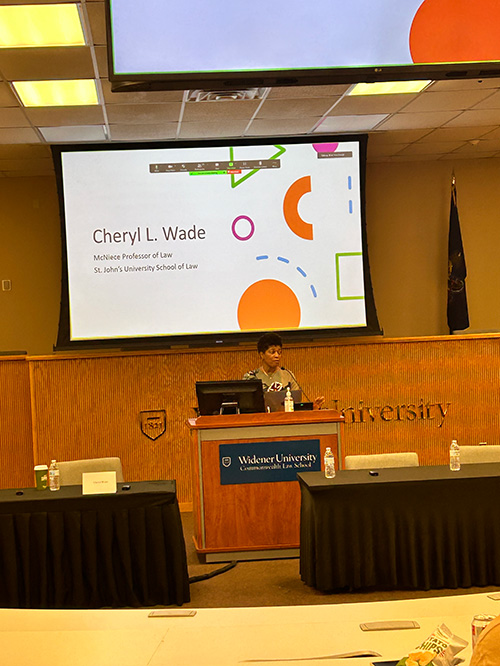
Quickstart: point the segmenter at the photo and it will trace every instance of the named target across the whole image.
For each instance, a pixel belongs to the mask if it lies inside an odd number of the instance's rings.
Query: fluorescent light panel
[[[400,81],[388,82],[360,83],[356,84],[348,93],[349,96],[374,95],[397,94],[419,93],[431,83],[431,80],[420,80],[416,81]]]
[[[33,81],[25,81],[11,82],[24,107],[84,106],[93,105],[98,105],[98,99],[96,85],[94,79],[79,79],[73,80]]]
[[[0,48],[48,47],[53,46],[80,46],[85,45],[85,37],[77,4],[50,4],[46,5],[10,5],[0,6]]]

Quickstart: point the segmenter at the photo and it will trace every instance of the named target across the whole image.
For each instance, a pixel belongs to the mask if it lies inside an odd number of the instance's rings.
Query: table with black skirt
[[[0,606],[24,608],[75,608],[130,607],[182,604],[190,599],[185,546],[177,498],[175,481],[150,481],[125,484],[119,482],[116,494],[82,495],[82,486],[66,486],[55,492],[30,489],[0,490]]]
[[[500,464],[464,464],[459,472],[452,472],[445,466],[430,466],[369,470],[340,470],[334,479],[325,479],[323,472],[306,472],[297,474],[301,490],[300,568],[302,581],[324,592],[369,589],[417,589],[464,588],[475,586],[500,585]]]

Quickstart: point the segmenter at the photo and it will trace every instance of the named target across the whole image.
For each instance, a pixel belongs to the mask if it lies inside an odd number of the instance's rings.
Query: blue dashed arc
[[[300,266],[296,266],[296,270],[305,278],[307,278],[307,274]],[[260,255],[256,257],[256,261],[267,260],[270,258],[269,255]],[[314,298],[317,298],[317,292],[313,284],[309,285],[311,291]],[[284,257],[278,256],[277,260],[284,263],[289,264],[290,260]]]

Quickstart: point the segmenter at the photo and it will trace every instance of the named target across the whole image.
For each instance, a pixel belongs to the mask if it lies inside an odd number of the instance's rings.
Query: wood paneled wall
[[[34,485],[33,467],[34,463],[32,441],[32,427],[30,397],[29,366],[24,356],[14,357],[0,357],[0,487],[5,488],[25,487]]]
[[[176,351],[40,357],[28,357],[33,418],[33,454],[27,448],[28,435],[24,434],[24,447],[17,447],[20,420],[26,433],[30,416],[26,374],[2,372],[2,431],[5,410],[13,414],[5,421],[8,435],[2,434],[2,468],[17,459],[24,478],[34,462],[112,455],[121,456],[126,480],[176,478],[178,485],[179,502],[188,503],[192,500],[189,432],[185,420],[194,414],[196,380],[237,378],[258,365],[258,355],[253,349],[235,348],[224,350],[180,350]],[[499,443],[500,407],[500,335],[446,336],[435,338],[355,340],[292,346],[284,351],[283,364],[291,368],[309,397],[325,395],[327,406],[344,410],[346,418],[343,447],[344,454],[410,450],[418,452],[422,464],[446,463],[450,439],[457,438],[461,444]],[[155,440],[148,439],[140,430],[140,411],[166,410],[166,432]],[[25,398],[5,401],[5,382],[24,384],[15,390]],[[5,476],[0,476],[2,485],[8,485]]]

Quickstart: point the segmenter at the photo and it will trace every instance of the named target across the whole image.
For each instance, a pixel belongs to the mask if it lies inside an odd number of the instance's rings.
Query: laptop
[[[264,400],[266,408],[270,408],[267,410],[273,412],[278,411],[284,411],[284,402],[286,394],[286,389],[281,391],[270,391],[264,392]],[[292,390],[291,393],[294,403],[301,403],[302,399],[302,390]]]

